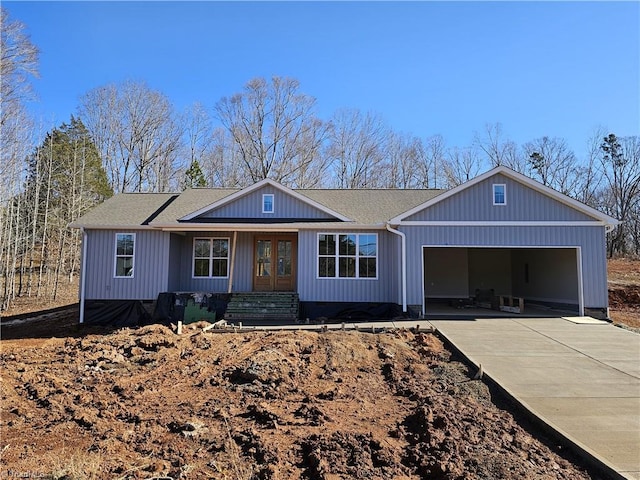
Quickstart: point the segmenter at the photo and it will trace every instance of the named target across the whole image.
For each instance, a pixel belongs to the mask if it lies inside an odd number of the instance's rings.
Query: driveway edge
[[[590,467],[609,478],[617,480],[633,480],[633,478],[625,475],[615,469],[615,467],[596,453],[559,428],[552,422],[538,413],[525,402],[521,400],[507,388],[502,385],[487,372],[483,371],[481,380],[489,386],[497,390],[534,424],[551,437],[580,457],[584,460],[586,465]],[[446,337],[447,336],[434,325],[436,333],[450,349],[454,351],[462,357],[468,365],[472,366],[476,369],[479,369],[479,363],[460,349],[451,341]]]

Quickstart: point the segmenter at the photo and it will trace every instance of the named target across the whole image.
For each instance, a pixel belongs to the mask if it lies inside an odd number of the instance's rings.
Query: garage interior
[[[575,248],[530,248],[438,247],[423,247],[424,295],[424,312],[427,317],[439,316],[488,317],[521,315],[532,316],[578,315],[580,311],[579,249]],[[519,311],[518,305],[523,305],[523,311]],[[518,303],[523,298],[523,304]]]

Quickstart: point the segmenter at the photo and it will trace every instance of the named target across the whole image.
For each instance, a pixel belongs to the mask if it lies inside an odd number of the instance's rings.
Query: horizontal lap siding
[[[604,308],[608,305],[606,280],[607,276],[606,267],[605,232],[603,227],[512,227],[418,226],[400,228],[407,235],[407,252],[408,304],[413,305],[421,305],[423,300],[422,283],[422,246],[513,247],[581,247],[584,302],[586,308]]]
[[[566,221],[594,221],[591,217],[510,178],[503,175],[496,175],[486,180],[471,186],[455,195],[439,202],[430,207],[407,218],[411,221]],[[506,184],[506,205],[500,206],[493,205],[493,184]]]
[[[378,231],[378,279],[361,279],[317,278],[317,261],[318,256],[317,237],[318,233],[346,233],[348,232],[332,232],[328,230],[320,231],[305,231],[299,233],[298,248],[298,290],[301,301],[336,302],[387,302],[400,303],[399,280],[399,267],[400,257],[397,237],[385,231]],[[349,231],[348,233],[372,233],[368,232]]]
[[[150,300],[157,298],[157,294],[168,289],[168,265],[166,260],[169,254],[169,234],[165,232],[148,231],[106,230],[87,230],[87,256],[86,269],[89,273],[86,278],[85,291],[85,298],[105,300],[118,299],[129,299]],[[134,276],[130,278],[114,278],[116,233],[135,233],[134,260]]]

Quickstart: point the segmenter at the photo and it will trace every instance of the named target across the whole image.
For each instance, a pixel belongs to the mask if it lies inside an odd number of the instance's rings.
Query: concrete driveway
[[[597,321],[589,322],[589,318],[574,318],[570,320],[562,318],[498,318],[467,321],[457,320],[431,320],[431,324],[465,356],[477,366],[481,364],[484,373],[499,385],[520,404],[597,462],[614,477],[640,479],[640,335]]]

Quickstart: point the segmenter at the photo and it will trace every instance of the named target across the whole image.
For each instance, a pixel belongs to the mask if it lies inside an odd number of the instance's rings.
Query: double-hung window
[[[134,264],[135,242],[135,233],[116,233],[116,246],[115,259],[114,276],[117,278],[132,278],[134,275]]]
[[[193,252],[193,277],[227,277],[229,264],[229,238],[195,238]]]
[[[378,239],[377,234],[318,234],[318,278],[377,278],[377,251]]]

